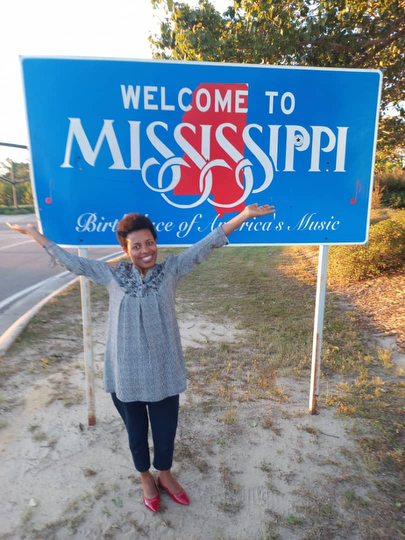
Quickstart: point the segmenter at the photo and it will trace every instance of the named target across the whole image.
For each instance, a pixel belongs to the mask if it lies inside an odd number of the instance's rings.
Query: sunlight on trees
[[[369,3],[362,0],[319,1],[279,0],[237,0],[221,15],[208,0],[200,0],[196,7],[170,0],[151,0],[161,19],[160,35],[151,36],[150,40],[154,48],[154,58],[188,60],[302,66],[382,69],[384,74],[377,158],[381,168],[386,163],[402,164],[404,149],[405,115],[405,3],[401,0],[375,0]]]

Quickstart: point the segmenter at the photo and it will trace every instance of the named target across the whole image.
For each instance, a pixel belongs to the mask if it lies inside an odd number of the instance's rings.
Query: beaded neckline
[[[158,289],[164,277],[165,263],[161,264],[157,264],[146,273],[145,277],[132,263],[122,262],[116,266],[115,273],[115,278],[120,287],[124,289],[126,293],[132,296],[145,296]]]

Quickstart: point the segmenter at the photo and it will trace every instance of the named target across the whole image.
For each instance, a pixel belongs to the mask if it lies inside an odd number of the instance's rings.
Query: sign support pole
[[[81,292],[82,313],[83,333],[84,355],[86,383],[86,398],[88,410],[88,425],[92,426],[96,424],[95,407],[94,378],[92,339],[92,327],[91,306],[90,281],[88,277],[80,276]],[[78,255],[81,257],[87,257],[87,248],[78,248]]]
[[[311,378],[309,407],[309,411],[312,415],[317,414],[317,398],[319,395],[319,386],[323,329],[324,312],[326,291],[326,285],[329,245],[321,245],[319,249],[319,256],[316,299],[314,323],[313,345],[312,356]]]

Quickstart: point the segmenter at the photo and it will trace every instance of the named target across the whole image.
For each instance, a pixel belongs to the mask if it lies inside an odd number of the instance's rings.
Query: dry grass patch
[[[223,512],[229,514],[235,514],[239,512],[242,507],[242,503],[238,496],[240,490],[240,486],[234,479],[234,474],[229,467],[224,461],[221,461],[219,468],[220,475],[220,479],[226,496],[218,502],[217,507]]]
[[[316,274],[311,253],[304,259],[293,249],[251,247],[217,250],[209,261],[187,277],[180,286],[181,310],[185,307],[214,321],[230,320],[246,331],[231,343],[207,343],[205,347],[184,351],[193,401],[181,407],[187,421],[183,433],[176,444],[175,459],[192,466],[202,474],[211,473],[209,452],[218,454],[258,434],[280,443],[267,429],[279,435],[278,423],[283,426],[283,435],[296,420],[290,405],[290,394],[296,398],[289,382],[287,391],[280,383],[280,373],[308,377],[311,357]],[[360,419],[352,436],[359,441],[359,452],[342,451],[341,482],[326,480],[324,485],[318,485],[320,493],[326,494],[321,500],[302,491],[304,503],[295,511],[280,517],[278,523],[269,521],[265,538],[287,537],[312,538],[349,538],[353,531],[359,538],[372,539],[376,531],[387,530],[387,535],[380,538],[395,538],[400,530],[398,522],[404,507],[401,496],[403,457],[402,393],[403,388],[391,371],[389,351],[376,349],[364,332],[363,319],[332,291],[327,298],[325,318],[323,372],[330,381],[328,396],[321,405],[334,405],[340,413]],[[33,369],[34,374],[48,375],[65,367],[68,372],[81,349],[80,304],[77,291],[72,290],[72,298],[63,297],[40,316],[13,351],[28,351],[33,340],[43,340],[44,352],[29,359],[22,369]],[[216,472],[224,489],[233,496],[220,499],[215,504],[223,513],[236,514],[242,507],[242,494],[228,465],[223,460]],[[375,486],[380,497],[379,517],[369,516],[368,502],[376,503],[372,496],[356,490],[355,472],[360,471],[359,456],[363,457],[370,471],[367,487]],[[53,525],[58,528],[69,526],[74,532],[85,516],[72,510],[68,519]],[[270,464],[262,462],[267,490],[279,498]],[[104,288],[95,293],[94,314],[104,314],[108,306]],[[197,431],[192,421],[203,414],[210,417],[212,432]],[[303,425],[300,436],[324,443],[316,428]],[[58,338],[63,345],[63,353],[45,350],[47,339],[54,344]],[[298,450],[290,456],[291,461],[308,463],[305,450]],[[105,485],[100,485],[91,496],[92,503],[105,495]],[[299,480],[286,474],[275,479],[295,483]],[[55,399],[60,399],[66,390],[63,386],[55,389]],[[36,532],[51,538],[57,528]],[[335,390],[335,381],[344,377],[346,384]],[[71,316],[73,331],[64,318],[67,313]],[[326,459],[324,465],[341,466]],[[55,317],[55,325],[47,324]]]
[[[353,325],[358,328],[368,327],[372,331],[395,336],[396,342],[400,350],[405,351],[405,271],[399,271],[391,275],[384,275],[371,279],[367,279],[361,282],[342,285],[328,278],[327,306],[334,303],[343,307],[349,307],[352,311]],[[315,285],[318,259],[318,249],[310,247],[292,247],[290,252],[294,260],[294,264],[285,269],[291,275],[295,275],[307,283]]]
[[[176,462],[185,462],[194,466],[198,471],[202,473],[206,473],[209,471],[210,467],[207,461],[203,458],[201,453],[196,447],[195,441],[183,438],[176,441],[174,456]]]

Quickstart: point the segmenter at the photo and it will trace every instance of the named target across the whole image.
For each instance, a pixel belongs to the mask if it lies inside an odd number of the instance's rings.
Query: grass
[[[303,519],[298,517],[293,514],[289,514],[286,521],[288,525],[296,526],[300,526],[303,525]]]
[[[234,424],[236,419],[235,414],[235,409],[232,407],[225,415],[222,419],[223,422],[228,425]]]
[[[225,496],[217,504],[218,509],[227,514],[236,514],[242,509],[242,501],[238,497],[240,490],[240,485],[234,481],[234,474],[229,467],[224,461],[221,461],[219,468],[221,485],[223,486]]]
[[[387,367],[391,367],[392,366],[392,362],[393,350],[391,349],[384,349],[378,346],[377,351],[378,358],[383,365]]]
[[[66,381],[63,381],[55,385],[54,391],[52,395],[47,402],[47,405],[49,405],[56,401],[62,401],[65,407],[71,407],[75,405],[78,405],[83,402],[84,398],[84,392],[81,388]]]
[[[36,540],[51,539],[59,537],[58,531],[63,530],[63,537],[71,537],[77,530],[84,521],[93,508],[97,501],[111,491],[112,486],[106,486],[101,482],[95,485],[92,492],[85,492],[71,500],[63,510],[61,518],[43,524],[38,528],[31,523],[31,518],[34,511],[33,507],[27,505],[22,514],[18,526],[11,533],[17,538],[30,538],[30,540]],[[4,538],[11,537],[7,534]]]
[[[0,214],[9,215],[13,215],[30,214],[35,212],[35,210],[33,206],[27,205],[19,205],[19,208],[15,208],[14,206],[7,206],[1,205],[0,208]]]
[[[80,285],[76,283],[66,289],[59,295],[50,301],[30,322],[4,356],[0,365],[0,388],[7,388],[7,381],[14,375],[23,369],[29,372],[33,376],[42,376],[44,370],[49,374],[59,372],[62,368],[77,365],[77,358],[83,350],[80,291]],[[104,287],[92,284],[91,292],[93,319],[99,318],[99,312],[105,312],[105,307],[108,300],[108,293]],[[69,395],[63,396],[68,406],[81,402],[78,391],[72,401]],[[20,354],[18,365],[7,360],[16,354]],[[41,355],[35,355],[33,351],[38,343],[42,344],[41,349]],[[55,345],[61,347],[55,351]],[[52,343],[51,348],[46,345]]]
[[[270,463],[269,463],[264,460],[262,460],[258,467],[262,472],[266,473],[266,475],[265,486],[268,491],[275,494],[280,494],[280,491],[275,487],[273,479],[273,469]]]
[[[339,413],[345,416],[352,417],[363,421],[356,437],[363,462],[368,470],[373,475],[380,494],[384,494],[384,512],[388,530],[383,538],[397,538],[402,538],[405,533],[405,528],[401,517],[405,506],[405,494],[404,490],[405,480],[405,383],[398,381],[385,381],[380,377],[371,376],[366,370],[352,383],[342,383],[338,388],[336,393],[328,398],[327,404],[336,407]],[[368,506],[359,499],[356,499],[356,505]],[[345,499],[346,507],[351,495],[346,492]]]
[[[312,343],[313,313],[316,274],[311,264],[297,254],[295,249],[262,248],[226,249],[218,252],[203,266],[186,278],[180,288],[179,294],[185,303],[193,304],[193,311],[206,314],[211,318],[222,322],[228,318],[246,330],[243,336],[229,346],[226,351],[214,346],[198,351],[189,351],[189,359],[197,365],[202,356],[209,356],[211,361],[192,377],[193,390],[207,392],[207,385],[215,385],[220,380],[219,393],[227,401],[281,398],[286,394],[277,385],[277,374],[282,370],[286,375],[308,376]],[[325,310],[322,374],[329,379],[328,399],[321,398],[322,404],[335,407],[339,413],[352,416],[367,422],[372,436],[358,437],[358,454],[366,465],[373,469],[377,482],[381,481],[387,492],[387,516],[393,517],[392,522],[387,519],[386,537],[398,535],[398,511],[404,507],[402,489],[394,488],[392,478],[387,484],[382,475],[392,475],[400,487],[404,455],[398,443],[402,440],[403,424],[400,418],[403,413],[403,385],[395,379],[389,368],[392,364],[392,351],[377,348],[364,330],[358,313],[343,306],[338,295],[328,292]],[[314,535],[327,533],[331,523],[340,523],[339,513],[331,503],[321,503],[309,528]],[[260,424],[266,429],[274,429],[274,419],[267,413]],[[336,394],[334,380],[343,376],[348,381]],[[318,440],[320,432],[316,427],[304,426],[304,430]],[[390,378],[380,385],[381,365]],[[232,275],[232,294],[221,285],[228,282]],[[267,489],[276,489],[271,478],[267,478]],[[369,516],[361,527],[366,527],[376,518]],[[348,498],[341,497],[341,507],[345,506]],[[281,412],[287,420],[290,413],[286,410]],[[201,373],[205,376],[204,384],[199,380]],[[306,513],[313,513],[313,507],[307,507]],[[303,460],[298,454],[297,461]]]
[[[379,377],[370,377],[366,371],[356,379],[353,384],[343,383],[339,386],[336,394],[329,397],[327,404],[335,406],[340,413],[347,416],[363,419],[372,430],[372,435],[362,436],[360,440],[360,445],[368,455],[372,455],[376,461],[378,470],[383,474],[395,470],[403,473],[405,466],[405,420],[404,416],[405,390],[405,382],[385,382]]]
[[[226,451],[230,441],[237,441],[240,425],[238,408],[253,403],[261,406],[263,414],[258,429],[270,430],[279,435],[278,421],[293,422],[287,391],[279,384],[280,376],[309,379],[315,297],[315,278],[312,265],[294,249],[248,247],[217,250],[209,261],[184,279],[179,288],[179,308],[223,323],[228,321],[245,331],[231,342],[209,343],[201,348],[189,348],[185,352],[191,391],[198,398],[182,412],[193,409],[203,416],[210,414],[221,421],[212,443],[215,452]],[[375,505],[376,501],[353,488],[353,482],[329,483],[329,489],[336,492],[336,500],[318,500],[304,493],[308,503],[283,518],[282,526],[300,528],[300,538],[333,538],[337,530],[343,538],[361,513],[361,536],[372,540],[374,531],[384,530],[382,538],[395,538],[402,533],[399,523],[405,503],[403,499],[404,442],[404,385],[392,371],[392,351],[376,347],[364,329],[357,313],[344,307],[335,293],[329,292],[326,299],[322,370],[329,383],[327,395],[320,398],[321,407],[334,407],[339,414],[356,420],[356,430],[351,435],[357,443],[356,452],[342,447],[340,457],[354,467],[361,458],[374,479],[379,496],[379,516],[370,513],[367,504]],[[82,348],[79,293],[77,285],[43,309],[31,323],[10,352],[10,357],[18,352],[24,360],[17,367],[6,359],[3,363],[4,383],[18,369],[26,369],[39,378],[73,365]],[[183,437],[176,442],[175,460],[192,465],[201,475],[210,472],[210,465],[203,451],[193,440]],[[233,515],[241,510],[240,487],[228,465],[223,460],[219,469],[220,480],[232,497],[216,504],[221,511]],[[105,311],[107,296],[103,288],[92,287],[94,314]],[[263,460],[258,467],[265,473],[266,488],[275,494],[278,490],[273,481],[271,464]],[[69,521],[76,528],[85,517],[78,511],[71,510]],[[38,340],[45,349],[40,355],[24,354]],[[93,501],[106,495],[107,487],[102,483],[94,488]],[[305,424],[302,429],[318,440],[321,431]],[[47,341],[62,343],[60,350],[46,351]],[[277,538],[278,534],[273,523],[265,533],[268,538]],[[305,460],[298,450],[296,462]],[[340,512],[342,508],[345,513],[346,525]],[[165,257],[167,250],[161,250],[161,258]],[[57,398],[64,396],[62,387]],[[305,256],[312,257],[310,249]]]
[[[241,510],[242,504],[240,501],[236,500],[230,498],[230,499],[222,501],[219,502],[217,506],[222,512],[229,514],[236,514]]]
[[[192,443],[182,438],[176,442],[175,450],[174,455],[174,459],[178,462],[186,462],[194,466],[198,471],[202,473],[206,473],[209,471],[210,467],[207,461],[201,457],[201,453]]]
[[[269,479],[267,481],[266,479],[265,485],[268,491],[269,491],[275,494],[280,494],[280,492],[275,486],[273,480]]]
[[[226,492],[230,494],[237,494],[240,490],[240,485],[234,481],[233,476],[234,476],[231,470],[227,464],[223,461],[221,461],[219,469],[221,482],[224,487]]]
[[[266,473],[268,474],[272,474],[272,469],[271,464],[263,460],[259,465],[258,467],[261,471]]]
[[[281,540],[282,538],[278,532],[276,530],[276,525],[270,521],[266,521],[264,527],[264,528],[260,535],[259,540]]]
[[[245,329],[244,337],[228,348],[227,353],[231,361],[235,348],[239,348],[238,355],[243,357],[243,349],[249,352],[249,364],[242,361],[242,367],[251,366],[250,372],[255,386],[260,386],[264,389],[274,386],[276,369],[287,368],[298,373],[309,369],[312,346],[313,318],[315,300],[314,277],[306,281],[301,279],[306,269],[300,266],[292,250],[277,248],[247,248],[242,249],[230,248],[216,252],[204,266],[198,268],[183,281],[178,293],[186,303],[193,303],[193,311],[207,314],[210,318],[220,321],[229,318],[237,321],[238,327]],[[326,306],[324,338],[324,353],[323,366],[327,373],[356,372],[360,356],[366,355],[370,348],[365,337],[360,334],[353,325],[352,315],[340,310],[328,299]],[[232,275],[232,294],[222,286]],[[260,368],[260,376],[255,372],[255,368]],[[232,268],[239,268],[235,273]]]

